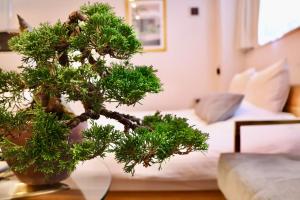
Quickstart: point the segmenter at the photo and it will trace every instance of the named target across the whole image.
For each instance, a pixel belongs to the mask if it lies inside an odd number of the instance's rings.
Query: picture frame
[[[133,26],[137,34],[138,39],[142,42],[143,50],[145,52],[154,52],[165,51],[167,50],[166,17],[166,0],[125,0],[126,4],[126,19],[129,24]]]

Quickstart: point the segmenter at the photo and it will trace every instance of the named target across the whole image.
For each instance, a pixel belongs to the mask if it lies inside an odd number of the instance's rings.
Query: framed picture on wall
[[[167,41],[166,34],[166,0],[126,0],[126,17],[129,24],[133,26],[137,34],[137,36],[142,43],[144,52],[159,51],[166,51],[166,39]]]

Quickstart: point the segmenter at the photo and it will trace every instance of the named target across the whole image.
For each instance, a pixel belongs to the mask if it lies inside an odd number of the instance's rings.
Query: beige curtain
[[[12,16],[12,1],[10,0],[0,0],[0,31],[7,31],[11,29],[10,24],[10,20]]]
[[[253,48],[257,45],[258,27],[259,4],[259,0],[238,0],[237,24],[238,34],[238,48],[245,51],[249,50]]]

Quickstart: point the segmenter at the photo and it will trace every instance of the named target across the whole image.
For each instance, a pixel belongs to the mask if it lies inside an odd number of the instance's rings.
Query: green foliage
[[[146,167],[156,163],[162,163],[173,155],[176,154],[184,154],[193,151],[200,151],[207,150],[208,146],[206,143],[208,136],[200,131],[189,126],[185,119],[174,116],[168,115],[163,116],[158,113],[154,115],[145,117],[142,124],[145,127],[138,128],[130,135],[123,136],[116,144],[114,151],[116,155],[116,159],[120,162],[125,163],[124,171],[134,174],[134,167],[138,164],[142,164]]]
[[[22,79],[18,73],[14,72],[5,72],[0,69],[0,105],[2,105],[6,107],[6,108],[10,107],[14,107],[20,101],[24,100],[24,98],[21,93],[24,89],[25,85]]]
[[[22,110],[16,113],[17,114],[12,114],[12,113],[7,111],[5,108],[0,106],[0,139],[2,135],[3,135],[7,132],[18,129],[20,130],[25,127],[27,123],[30,119],[30,113],[27,111]]]
[[[61,93],[66,94],[68,99],[69,100],[78,101],[76,100],[88,101],[93,98],[97,96],[98,101],[96,102],[101,104],[101,99],[99,94],[101,91],[101,87],[97,86],[97,84],[100,78],[99,78],[98,74],[94,71],[93,70],[91,65],[90,64],[86,64],[79,68],[59,68],[57,72],[57,75],[56,80],[59,84],[59,86]],[[96,90],[96,94],[90,92],[91,89]]]
[[[98,3],[94,3],[96,4],[86,4],[80,7],[80,10],[85,14],[89,16],[92,16],[97,13],[114,14],[112,10],[112,7],[108,4]]]
[[[33,167],[35,171],[41,172],[45,174],[51,175],[58,172],[62,172],[67,171],[71,172],[74,169],[77,162],[71,159],[73,155],[69,146],[68,136],[70,131],[64,124],[59,121],[55,115],[48,113],[44,112],[41,108],[36,108],[33,112],[34,116],[30,123],[32,124],[27,126],[28,130],[32,129],[32,135],[31,137],[24,146],[20,146],[11,142],[7,139],[4,138],[0,143],[0,144],[3,149],[3,154],[4,158],[8,158],[10,160],[14,160],[14,165],[11,166],[13,170],[18,171],[23,171],[29,167]]]
[[[92,127],[90,129],[86,130],[82,133],[83,135],[83,140],[81,143],[75,144],[74,145],[72,149],[73,153],[73,159],[76,160],[86,160],[97,156],[104,157],[106,152],[109,152],[111,145],[116,141],[117,141],[122,133],[118,131],[114,130],[114,127],[110,125],[104,126],[99,125],[96,123],[92,123]]]
[[[26,155],[25,149],[21,146],[19,146],[5,138],[1,137],[3,138],[0,138],[0,143],[2,151],[2,155],[1,156],[6,160],[14,161],[15,162],[14,166],[11,166],[13,170],[20,172],[24,171],[30,167],[30,163],[25,159],[24,155]]]
[[[33,58],[36,62],[44,62],[52,58],[53,59],[56,55],[56,51],[59,45],[62,41],[66,41],[68,36],[66,27],[60,22],[53,25],[47,24],[42,24],[37,28],[34,29],[30,32],[24,32],[18,36],[12,38],[9,42],[10,49],[18,52],[24,55],[29,58]]]
[[[50,73],[50,71],[51,69],[46,65],[41,65],[37,68],[32,68],[30,67],[24,68],[23,72],[22,70],[22,75],[25,83],[28,88],[36,88],[37,86],[46,85],[52,85],[54,76],[53,78]]]
[[[0,92],[1,94],[6,92],[21,91],[24,87],[24,83],[23,83],[21,78],[19,74],[15,72],[5,72],[0,69]]]
[[[111,70],[111,74],[103,79],[102,84],[104,88],[105,94],[107,99],[113,99],[122,104],[130,105],[134,104],[144,97],[146,93],[157,93],[161,90],[161,86],[160,81],[154,74],[155,70],[151,67],[143,66],[139,66],[135,67],[131,65],[127,66],[120,65],[114,64]]]
[[[133,30],[129,25],[125,24],[121,18],[116,17],[114,13],[109,5],[97,3],[92,5],[85,5],[81,7],[81,11],[88,15],[88,20],[81,25],[82,32],[74,37],[70,38],[72,48],[79,49],[87,47],[91,47],[95,49],[100,55],[104,55],[108,54],[113,57],[121,59],[126,59],[135,53],[139,52],[141,49],[141,43],[137,39],[135,34]]]
[[[7,160],[14,161],[11,169],[21,172],[32,166],[36,171],[49,175],[65,171],[71,172],[79,161],[91,159],[98,156],[103,157],[109,152],[115,153],[117,161],[125,164],[124,170],[133,174],[135,165],[142,164],[146,167],[156,163],[162,163],[175,154],[186,154],[192,151],[204,151],[208,148],[207,143],[208,135],[190,126],[185,119],[169,115],[163,116],[158,113],[152,116],[145,117],[142,121],[132,116],[106,110],[104,106],[106,102],[116,102],[127,105],[134,105],[144,98],[147,93],[157,93],[161,91],[161,83],[152,66],[136,66],[130,63],[130,58],[136,53],[141,52],[141,43],[137,39],[133,29],[120,18],[116,16],[109,4],[96,3],[83,5],[79,11],[74,12],[65,23],[58,22],[53,25],[43,24],[29,32],[26,31],[11,39],[9,43],[11,49],[24,55],[21,73],[0,71],[0,147],[3,151],[3,157]],[[82,133],[82,142],[76,143],[69,137],[70,131],[80,123],[89,119],[95,120],[103,116],[116,120],[124,125],[124,131],[116,131],[113,126],[103,126],[93,122],[90,128]],[[73,101],[80,101],[84,106],[85,112],[78,116],[74,116],[67,111],[62,104],[62,100]],[[21,145],[12,141],[11,136],[16,137],[26,136],[27,140]],[[25,93],[30,93],[32,99],[26,101]],[[107,63],[108,56],[114,59],[114,63]],[[31,137],[24,133],[32,132]]]

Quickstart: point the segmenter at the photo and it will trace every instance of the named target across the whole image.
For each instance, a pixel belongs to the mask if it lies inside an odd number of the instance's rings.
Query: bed
[[[295,154],[295,152],[284,154],[244,153],[241,141],[245,135],[241,130],[242,127],[249,126],[256,126],[300,124],[300,119],[289,120],[253,121],[240,121],[235,124],[235,153],[225,153],[221,154],[218,164],[218,184],[219,188],[227,199],[286,199],[299,199],[300,195],[299,189],[300,177],[298,175],[300,164],[300,156]],[[299,116],[299,110],[298,106],[299,98],[296,98],[289,102],[287,109]],[[292,90],[291,94],[295,96],[299,96],[299,89],[297,90]],[[268,136],[272,138],[272,133]],[[295,143],[291,143],[290,144],[295,145]],[[287,146],[284,142],[283,145]]]
[[[285,120],[296,119],[295,115],[287,112],[275,113],[256,107],[244,100],[241,105],[233,117],[228,120],[208,125],[197,116],[193,109],[170,111],[162,111],[162,113],[168,113],[187,118],[189,123],[197,128],[210,134],[208,153],[195,152],[182,156],[177,155],[170,158],[170,160],[162,165],[162,169],[158,170],[159,166],[154,166],[147,168],[138,165],[134,176],[124,173],[122,169],[123,165],[116,162],[112,154],[108,155],[104,160],[112,175],[112,180],[111,191],[158,191],[209,190],[218,189],[216,180],[217,170],[217,162],[221,153],[234,151],[234,129],[236,121],[247,120]],[[243,152],[275,153],[280,152],[295,154],[300,151],[300,136],[299,138],[300,125],[294,125],[282,126],[257,127],[247,127],[243,132]],[[97,122],[103,124],[111,123],[121,129],[122,125],[105,118],[102,118]],[[139,117],[153,113],[155,111],[141,111],[137,112],[126,112]],[[291,105],[291,99],[295,99],[295,89],[292,89],[288,103]],[[297,108],[297,102],[293,101],[293,109]],[[291,106],[286,106],[286,110],[291,109]],[[272,131],[272,137],[269,136]]]

